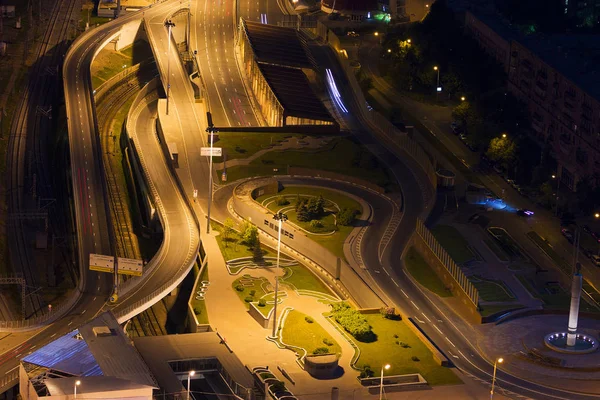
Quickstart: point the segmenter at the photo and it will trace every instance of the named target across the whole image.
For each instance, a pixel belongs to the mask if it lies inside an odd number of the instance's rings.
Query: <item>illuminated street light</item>
[[[600,218],[600,213],[595,213],[594,216],[596,218]]]
[[[207,226],[206,233],[209,234],[210,232],[210,218],[211,206],[213,194],[213,181],[212,177],[213,157],[213,153],[214,133],[218,133],[218,129],[214,127],[212,120],[212,116],[210,112],[207,112],[207,125],[206,132],[210,134],[210,148],[209,171],[208,203],[207,212]]]
[[[467,98],[463,96],[459,99],[462,101],[465,101],[466,99]]]
[[[411,42],[411,39],[409,39],[411,38],[407,39],[407,41],[410,45]]]
[[[187,400],[190,400],[190,381],[191,377],[195,375],[195,371],[193,370],[192,370],[188,373],[187,382]]]
[[[169,28],[168,29],[168,47],[167,58],[168,62],[167,75],[167,82],[166,105],[166,113],[168,116],[169,112],[169,105],[170,83],[170,57],[171,39],[171,35],[172,29],[175,25],[171,20],[167,20],[165,23],[165,27]]]
[[[390,53],[393,51],[391,49],[387,49],[387,52]]]
[[[75,383],[74,388],[74,398],[77,398],[77,388],[81,383],[80,379],[79,381],[78,379]]]
[[[381,371],[380,384],[380,389],[379,400],[382,400],[383,390],[383,384],[384,370],[388,370],[390,368],[390,364],[384,364],[386,365],[382,365]]]
[[[505,133],[503,133],[502,136],[502,138],[507,138],[507,134]]]
[[[277,212],[279,213],[273,215],[274,220],[278,221],[278,231],[277,254],[277,258],[276,267],[279,271],[280,261],[280,255],[281,235],[282,223],[288,219],[287,215],[282,212]],[[275,277],[275,294],[274,298],[273,319],[272,335],[271,338],[276,339],[277,324],[276,311],[277,313],[278,291],[278,280],[276,275]]]
[[[490,400],[494,399],[493,398],[495,382],[496,378],[497,364],[500,363],[500,364],[504,361],[502,357],[495,359],[494,365],[493,376],[491,389],[490,396]]]
[[[557,187],[555,199],[555,207],[556,205],[555,212],[555,217],[558,213],[558,208],[559,192],[561,180],[558,176],[557,174],[552,174],[552,179],[556,179],[557,181]]]
[[[376,36],[379,36],[379,32],[375,31],[377,32],[374,32],[375,37]]]
[[[437,71],[437,78],[436,95],[436,100],[438,95],[438,94],[441,88],[440,87],[440,68],[437,67],[439,66],[434,66],[434,71]]]

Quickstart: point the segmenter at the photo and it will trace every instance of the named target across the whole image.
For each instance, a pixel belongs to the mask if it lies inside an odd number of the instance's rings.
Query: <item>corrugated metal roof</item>
[[[102,371],[98,365],[87,344],[84,340],[79,340],[74,337],[78,334],[78,330],[74,330],[32,353],[23,359],[23,361],[40,366],[56,370],[78,376],[89,376],[102,375]]]
[[[306,43],[300,39],[295,29],[264,24],[243,20],[243,25],[250,42],[252,48],[257,62],[262,62],[285,66],[300,68],[313,68],[315,64],[306,50]]]
[[[317,120],[334,121],[322,102],[318,99],[312,90],[306,77],[301,70],[265,64],[258,64],[259,67],[273,92],[285,110],[286,115]]]

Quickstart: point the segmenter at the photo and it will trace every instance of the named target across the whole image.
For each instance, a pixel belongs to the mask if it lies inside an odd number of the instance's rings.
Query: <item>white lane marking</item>
[[[445,337],[445,338],[452,346],[456,348],[456,347],[448,337]]]
[[[459,354],[464,358],[466,359],[466,356],[460,351],[462,350],[458,350]]]
[[[69,327],[73,322],[71,320],[68,324]]]
[[[454,358],[458,359],[460,358],[456,355],[455,355],[450,351],[447,352]]]
[[[443,332],[435,325],[433,325],[436,330],[441,334],[443,335]]]
[[[54,334],[50,336],[52,338],[57,335],[56,334],[55,332]]]
[[[402,288],[401,291],[406,298],[410,298],[409,297]]]
[[[386,273],[389,277],[390,275],[390,274],[384,267],[383,269]]]
[[[399,285],[393,278],[391,279],[394,284],[398,287],[399,287]]]
[[[428,321],[431,323],[432,322],[423,312],[422,314],[427,320]]]
[[[420,310],[418,306],[412,301],[411,300],[412,305],[418,310]]]

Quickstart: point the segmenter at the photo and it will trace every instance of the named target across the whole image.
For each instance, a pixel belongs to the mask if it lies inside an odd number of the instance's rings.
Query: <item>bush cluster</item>
[[[278,196],[276,200],[276,205],[281,206],[289,205],[290,203],[285,197],[281,196]]]
[[[375,340],[375,336],[369,323],[359,312],[352,308],[345,302],[332,304],[332,314],[335,320],[349,333],[358,340],[364,342],[370,342]]]
[[[241,284],[237,284],[235,287],[236,291],[241,292],[245,291],[244,290],[244,286]]]
[[[330,340],[328,338],[324,338],[323,341],[324,344],[328,346],[333,346],[334,343]]]
[[[297,200],[295,210],[296,208],[297,217],[298,221],[305,222],[321,218],[324,213],[324,206],[325,202],[322,196],[318,196],[320,197],[300,198]]]
[[[308,316],[306,316],[305,319],[306,322],[309,323],[313,323],[314,321],[314,319],[312,317]]]
[[[341,208],[337,215],[336,220],[337,218],[337,224],[344,226],[351,226],[354,222],[358,213],[360,213],[357,211],[359,210],[346,208],[344,207],[345,208]]]
[[[259,307],[265,307],[266,305],[266,301],[263,299],[259,299],[258,304]]]
[[[329,349],[326,347],[319,347],[312,351],[314,355],[323,354],[327,354],[329,353]]]

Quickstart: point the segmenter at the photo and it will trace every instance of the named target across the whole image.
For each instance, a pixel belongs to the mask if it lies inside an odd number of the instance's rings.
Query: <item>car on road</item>
[[[360,35],[357,32],[353,31],[349,31],[348,33],[347,31],[347,36],[353,37],[357,37]]]
[[[519,209],[516,211],[517,215],[524,217],[530,217],[534,215],[534,212],[530,210],[526,209]]]
[[[572,243],[573,241],[573,233],[568,229],[566,228],[562,228],[561,231],[562,235],[570,242]]]
[[[595,266],[600,267],[600,255],[592,255],[591,258],[592,262]]]
[[[463,133],[460,133],[459,135],[459,139],[464,142],[467,140],[467,136]]]

